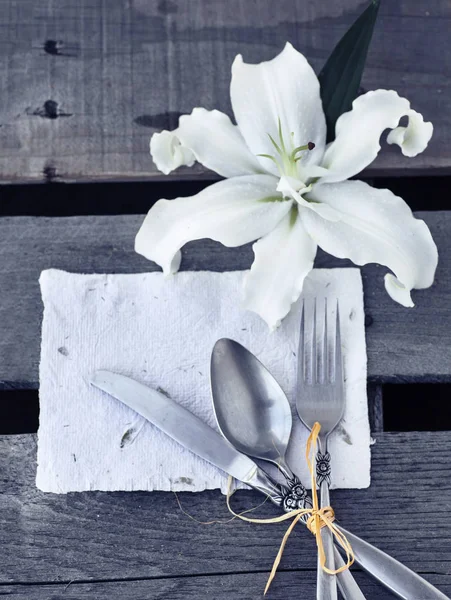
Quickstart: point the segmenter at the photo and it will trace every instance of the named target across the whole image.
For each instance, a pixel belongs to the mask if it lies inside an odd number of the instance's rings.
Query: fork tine
[[[335,309],[335,298],[330,308],[331,300],[321,299],[318,307],[318,299],[306,301],[302,304],[298,359],[298,378],[296,405],[299,416],[307,428],[311,429],[316,421],[321,423],[323,437],[329,435],[335,428],[342,418],[345,405],[341,337],[338,302],[336,306],[337,313],[334,317],[335,324],[327,313],[329,309]],[[308,318],[312,319],[313,323],[308,323]],[[321,338],[317,341],[317,332]]]
[[[323,383],[327,382],[329,380],[328,373],[328,331],[327,308],[327,297],[324,300],[324,326],[323,335],[322,354],[320,357],[320,361],[322,362],[321,377],[320,381]]]
[[[303,383],[306,381],[305,348],[305,302],[306,301],[302,300],[301,316],[300,325],[300,333],[298,349],[298,371],[297,375],[298,385]]]
[[[314,303],[313,326],[312,338],[311,351],[311,380],[314,385],[318,380],[318,375],[317,377],[318,369],[317,337],[317,326],[316,322],[317,318],[317,300],[315,296]]]
[[[334,372],[333,381],[338,382],[343,381],[343,361],[342,356],[341,333],[340,328],[339,305],[338,301],[337,299],[336,312],[336,323],[335,346],[335,351]]]

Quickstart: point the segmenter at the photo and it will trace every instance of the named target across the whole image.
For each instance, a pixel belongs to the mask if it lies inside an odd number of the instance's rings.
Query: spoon
[[[221,433],[236,449],[249,456],[275,464],[285,477],[290,488],[306,508],[312,506],[306,490],[297,476],[293,474],[285,458],[292,427],[292,412],[287,397],[273,376],[256,357],[239,343],[230,339],[224,338],[217,341],[212,351],[210,374],[214,410]],[[365,598],[349,570],[341,572],[337,582],[345,600],[361,600]],[[335,564],[340,567],[345,563],[338,551],[334,549]]]
[[[285,394],[275,379],[257,358],[240,344],[230,339],[220,339],[214,346],[211,361],[211,380],[214,410],[221,433],[240,451],[252,457],[272,463],[277,466],[289,482],[296,478],[285,460],[285,456],[292,428],[292,415],[290,406]]]

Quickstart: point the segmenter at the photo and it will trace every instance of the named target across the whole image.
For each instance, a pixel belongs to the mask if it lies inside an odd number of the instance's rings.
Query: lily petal
[[[324,152],[326,135],[326,125],[320,97],[318,80],[313,70],[303,55],[294,49],[288,42],[283,51],[272,60],[256,64],[245,64],[241,55],[237,56],[232,66],[231,101],[236,120],[249,148],[255,155],[262,154],[274,155],[274,147],[268,135],[275,140],[279,140],[279,123],[286,144],[295,148],[313,141],[315,148],[310,151],[305,151],[300,161],[301,164],[319,164]],[[261,165],[275,174],[279,173],[276,165],[266,157],[259,157]]]
[[[189,148],[184,147],[177,135],[177,130],[172,132],[165,130],[153,135],[150,142],[150,151],[154,162],[160,171],[167,175],[172,171],[181,166],[192,166],[195,161],[194,155]]]
[[[361,181],[346,181],[346,182],[316,186],[312,194],[320,201],[329,205],[341,214],[341,221],[332,223],[321,218],[314,211],[303,211],[302,216],[305,228],[319,246],[329,253],[340,258],[349,258],[356,264],[378,263],[388,267],[397,276],[389,275],[385,281],[386,289],[392,298],[406,306],[413,306],[410,294],[411,289],[427,288],[432,285],[438,259],[437,249],[426,223],[414,217],[411,210],[405,202],[387,189],[376,189]]]
[[[152,135],[150,146],[152,157],[159,170],[166,174],[182,165],[192,166],[195,160],[224,177],[229,177],[264,172],[263,168],[248,148],[237,126],[233,125],[228,115],[216,110],[208,111],[202,108],[195,108],[190,115],[182,115],[179,120],[179,127],[171,132],[165,131]]]
[[[169,200],[161,199],[150,210],[137,234],[135,242],[135,250],[161,266],[166,275],[178,271],[181,259],[180,248],[189,241],[205,238],[210,238],[230,247],[240,246],[265,235],[274,228],[290,209],[291,203],[283,200],[281,195],[276,192],[277,179],[269,175],[253,175],[233,178],[215,183],[194,196]]]
[[[342,181],[356,175],[371,163],[376,157],[380,149],[380,138],[384,130],[396,128],[389,138],[389,143],[397,143],[405,156],[414,156],[425,149],[432,135],[433,128],[431,123],[425,123],[421,115],[410,109],[410,104],[408,100],[399,96],[394,90],[377,90],[366,93],[353,101],[352,110],[340,116],[336,124],[336,138],[327,148],[323,159],[322,166],[330,170],[329,174],[324,176],[323,181],[332,182]],[[405,128],[397,128],[399,120],[406,115],[409,119],[409,126]]]
[[[314,179],[323,177],[329,174],[328,169],[317,165],[310,165],[299,168],[299,175],[302,180],[306,181],[310,179]]]
[[[393,300],[408,308],[415,306],[410,296],[410,290],[403,285],[393,274],[387,273],[384,278],[384,282],[385,286],[387,292]]]
[[[293,205],[292,209],[279,223],[275,229],[254,244],[253,248],[255,257],[251,270],[247,273],[244,283],[244,307],[259,314],[267,323],[272,330],[278,327],[283,319],[289,312],[293,303],[298,299],[301,294],[304,280],[313,267],[317,246],[304,229],[297,207]]]
[[[400,147],[402,152],[405,156],[414,157],[425,149],[433,133],[433,125],[429,122],[425,123],[422,115],[411,109],[408,114],[409,119],[407,127],[398,127],[392,130],[387,137],[388,144],[396,144]]]

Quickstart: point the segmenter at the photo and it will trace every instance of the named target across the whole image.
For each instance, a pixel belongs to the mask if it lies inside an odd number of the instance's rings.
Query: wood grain
[[[262,586],[286,527],[282,524],[267,526],[251,524],[236,520],[227,524],[205,525],[198,521],[228,518],[224,497],[219,492],[189,493],[178,494],[183,507],[192,518],[181,512],[174,495],[160,492],[44,494],[35,488],[36,437],[31,435],[0,436],[0,463],[3,467],[0,482],[0,538],[2,542],[2,568],[0,572],[0,593],[25,597],[26,590],[17,584],[53,584],[29,590],[29,599],[63,597],[62,584],[72,582],[63,598],[88,597],[91,590],[98,590],[95,597],[107,597],[108,589],[118,598],[124,589],[146,592],[160,589],[172,597],[202,598],[202,593],[221,585],[221,593],[216,597],[247,598],[260,597]],[[339,490],[334,492],[332,500],[340,521],[347,527],[389,553],[449,592],[451,588],[451,523],[447,516],[451,507],[451,455],[448,432],[430,433],[379,433],[372,451],[372,486],[365,490]],[[282,571],[296,571],[295,575],[286,573],[275,587],[274,598],[281,598],[281,586],[296,587],[300,591],[312,591],[312,573],[315,569],[314,541],[303,528],[297,528],[286,548],[281,565]],[[259,503],[261,498],[256,492],[240,491],[233,500],[234,508],[239,511]],[[276,508],[268,504],[258,509],[257,516],[274,516]],[[101,583],[109,580],[134,582],[125,586]],[[389,598],[387,594],[374,592],[370,598]],[[241,588],[247,585],[247,597]],[[154,580],[143,584],[139,579]]]
[[[169,0],[57,0],[20,0],[0,0],[0,69],[3,74],[0,125],[0,174],[3,182],[23,181],[143,179],[161,177],[150,159],[147,146],[152,133],[164,128],[175,128],[179,115],[199,105],[231,112],[228,90],[232,60],[240,52],[248,63],[267,60],[280,51],[287,39],[305,54],[318,73],[336,43],[367,4],[364,0],[281,0],[275,3],[270,0],[191,0],[184,2]],[[365,90],[381,88],[394,89],[409,99],[414,107],[435,123],[435,135],[427,152],[413,160],[406,159],[392,147],[384,151],[367,173],[371,175],[430,172],[451,172],[451,98],[450,94],[451,58],[449,39],[451,12],[449,3],[438,0],[411,0],[407,2],[383,2],[362,84]],[[179,170],[173,177],[180,178],[210,176],[202,167]]]
[[[180,600],[198,600],[206,598],[212,600],[261,600],[268,573],[260,573],[186,577],[166,579],[147,580],[143,581],[79,583],[56,582],[45,585],[0,585],[0,596],[5,595],[10,600],[93,600]],[[285,600],[289,598],[315,598],[316,582],[316,572],[310,571],[279,572],[266,597],[269,600]],[[354,575],[366,598],[373,600],[394,600],[394,595],[362,573],[354,571]],[[425,577],[445,594],[451,594],[451,585],[449,577],[432,573]]]
[[[58,218],[8,217],[0,218],[0,322],[3,326],[0,341],[0,389],[38,388],[38,370],[40,346],[40,328],[42,309],[38,281],[42,269],[56,268],[85,273],[126,273],[152,271],[158,267],[134,252],[134,238],[142,221],[142,216],[123,216]],[[426,220],[438,245],[440,260],[434,288],[414,292],[415,309],[406,309],[393,302],[386,294],[383,283],[384,267],[372,265],[363,268],[368,356],[368,372],[371,382],[451,382],[451,362],[448,357],[451,344],[451,243],[449,235],[451,228],[451,212],[426,212],[417,214]],[[182,269],[223,271],[247,269],[252,261],[251,245],[229,249],[206,239],[185,246]],[[320,253],[315,264],[319,267],[347,266],[351,264]]]

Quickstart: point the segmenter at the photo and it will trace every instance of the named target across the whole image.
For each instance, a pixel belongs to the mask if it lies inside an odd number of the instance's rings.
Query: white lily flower
[[[426,149],[434,128],[411,108],[409,102],[394,91],[382,90],[368,92],[354,100],[352,110],[337,119],[335,140],[326,147],[326,126],[318,79],[304,56],[287,43],[283,51],[272,60],[254,65],[245,63],[239,54],[232,65],[231,100],[237,126],[222,112],[195,108],[191,115],[181,116],[178,129],[154,134],[150,146],[154,162],[165,174],[181,165],[192,165],[195,160],[227,179],[214,184],[193,197],[158,201],[149,212],[136,237],[135,251],[160,264],[166,274],[177,272],[181,259],[180,248],[189,241],[208,237],[232,248],[258,239],[254,246],[255,260],[244,281],[244,307],[257,313],[273,328],[277,327],[300,295],[305,277],[312,268],[318,245],[333,256],[351,259],[355,264],[380,263],[393,271],[385,276],[385,288],[393,299],[405,306],[413,306],[410,290],[432,286],[438,258],[437,249],[426,224],[415,218],[405,202],[388,190],[375,189],[363,182],[347,180],[369,165],[379,153],[381,132],[391,128],[387,143],[397,144],[405,156],[414,156]],[[399,126],[400,118],[407,116],[408,127]]]

